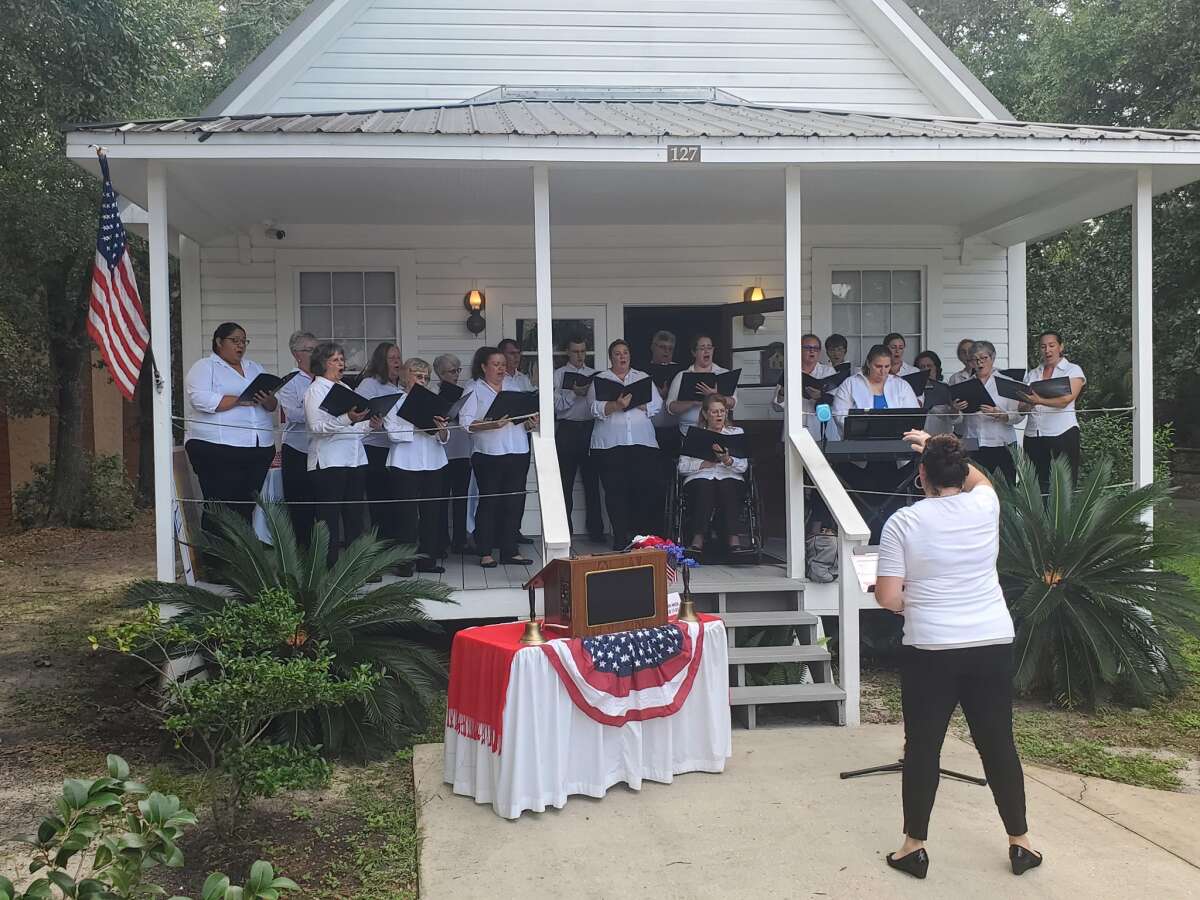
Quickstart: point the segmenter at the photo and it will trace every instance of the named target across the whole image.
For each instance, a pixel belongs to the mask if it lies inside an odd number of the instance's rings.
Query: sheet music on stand
[[[874,593],[877,576],[877,571],[879,555],[877,550],[851,556],[857,578],[864,593]]]

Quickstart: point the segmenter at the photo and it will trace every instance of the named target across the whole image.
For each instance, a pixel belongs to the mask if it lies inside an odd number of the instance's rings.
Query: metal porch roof
[[[897,116],[856,112],[787,108],[718,101],[664,100],[511,99],[417,108],[334,113],[228,116],[82,125],[70,129],[78,132],[140,134],[160,133],[205,135],[235,133],[337,134],[341,133],[467,136],[702,138],[844,138],[918,137],[940,139],[977,138],[1144,141],[1200,141],[1200,131],[1192,131]]]

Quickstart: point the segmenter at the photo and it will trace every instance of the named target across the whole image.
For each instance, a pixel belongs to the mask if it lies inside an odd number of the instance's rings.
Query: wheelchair
[[[764,516],[761,496],[751,462],[744,476],[746,487],[739,516],[737,533],[741,548],[730,562],[761,563],[764,550],[765,538],[763,531]],[[684,477],[677,472],[668,487],[664,520],[671,540],[682,546],[688,546],[695,529],[689,527],[688,499],[684,487]],[[710,520],[706,525],[704,532],[705,547],[715,546],[719,538],[715,524]]]

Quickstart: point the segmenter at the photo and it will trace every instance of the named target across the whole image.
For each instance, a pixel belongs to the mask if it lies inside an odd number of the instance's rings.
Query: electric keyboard
[[[897,461],[917,458],[910,444],[902,440],[845,440],[826,442],[823,452],[828,461],[832,463],[851,461]],[[960,439],[963,449],[970,453],[975,451],[978,447],[977,441],[970,439]]]

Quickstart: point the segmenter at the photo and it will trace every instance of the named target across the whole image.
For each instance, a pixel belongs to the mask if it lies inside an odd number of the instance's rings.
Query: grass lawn
[[[1064,710],[1026,699],[1019,701],[1014,712],[1014,732],[1023,760],[1144,787],[1200,792],[1200,641],[1184,636],[1181,642],[1187,672],[1185,689],[1176,697],[1156,702],[1148,708],[1102,707],[1091,713]],[[863,721],[901,722],[899,677],[892,671],[878,669],[863,671]],[[1200,589],[1200,520],[1175,514],[1164,516],[1158,527],[1169,530],[1172,538],[1182,544],[1182,553],[1164,561],[1164,566],[1185,575]],[[951,725],[959,735],[968,736],[965,720],[957,713]]]

